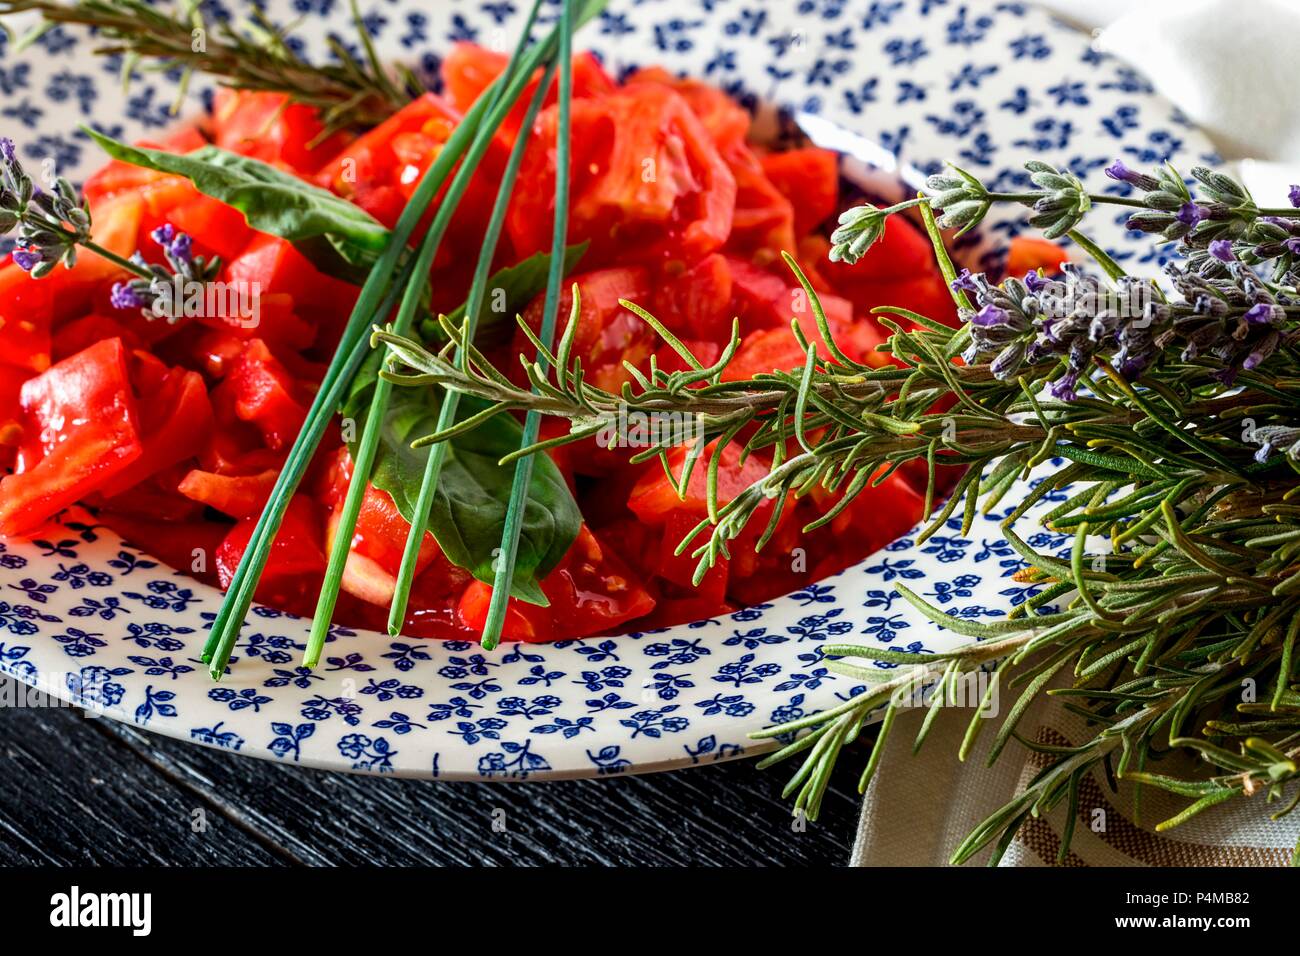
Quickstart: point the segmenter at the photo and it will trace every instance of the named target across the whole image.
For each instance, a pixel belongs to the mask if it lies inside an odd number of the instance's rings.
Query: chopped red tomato
[[[256,600],[303,615],[310,615],[314,609],[326,563],[323,547],[323,524],[315,504],[303,495],[295,495],[289,504],[269,552],[267,563],[256,590]],[[250,541],[257,516],[242,519],[223,539],[215,554],[216,569],[222,588],[228,587]]]
[[[779,262],[780,252],[795,250],[795,205],[770,180],[758,158],[746,144],[738,141],[722,147],[722,154],[735,179],[737,190],[732,230],[726,246],[762,265]]]
[[[652,328],[635,314],[621,305],[619,299],[642,303],[648,299],[650,287],[649,271],[641,267],[604,269],[581,274],[568,280],[560,298],[556,327],[556,338],[561,334],[572,309],[572,285],[579,287],[580,311],[573,346],[573,354],[582,359],[586,378],[597,386],[615,392],[631,377],[623,365],[624,360],[639,368],[644,364],[659,342]],[[540,295],[524,310],[523,319],[535,330],[540,329],[544,307],[544,295]],[[534,355],[535,349],[521,331],[517,331],[514,342],[515,354]]]
[[[163,262],[161,251],[154,242],[147,241],[148,233],[158,226],[168,223],[191,237],[198,253],[218,256],[228,261],[247,246],[254,233],[241,212],[199,192],[188,180],[173,176],[166,176],[143,187],[139,193],[145,204],[144,220],[141,230],[141,249],[153,261]]]
[[[277,478],[278,470],[268,469],[253,475],[226,475],[192,468],[178,484],[180,493],[204,505],[215,509],[235,519],[258,516],[267,501]]]
[[[67,323],[59,328],[54,344],[54,360],[61,360],[105,339],[120,338],[128,348],[137,348],[140,343],[135,332],[113,318],[97,314],[91,314]]]
[[[396,588],[396,581],[411,525],[399,512],[391,496],[386,492],[367,484],[350,547],[342,581],[342,589],[362,600],[387,608],[391,602]],[[440,554],[433,536],[426,531],[416,562],[417,576]],[[338,496],[340,500],[329,522],[327,540],[333,542],[335,527],[342,510],[342,498],[346,491],[346,484]]]
[[[225,383],[232,391],[235,415],[241,420],[252,424],[259,430],[268,447],[274,449],[287,447],[297,435],[306,416],[307,404],[300,400],[302,390],[283,364],[274,356],[263,340],[253,339],[234,364]]]
[[[600,99],[574,101],[572,113],[572,183],[568,241],[592,241],[591,258],[600,261],[620,260],[653,263],[678,260],[688,265],[721,247],[730,233],[736,197],[736,181],[700,121],[677,93],[658,84],[644,84]],[[525,156],[521,177],[535,188],[517,191],[508,220],[508,230],[519,256],[549,248],[553,216],[557,110],[551,107],[540,115],[535,136]]]
[[[636,70],[625,82],[630,89],[642,84],[656,84],[673,90],[683,97],[720,149],[745,140],[750,130],[750,116],[747,110],[718,88],[691,78],[677,77],[659,66]]]
[[[628,501],[628,507],[641,520],[650,524],[663,525],[674,515],[685,514],[699,520],[707,516],[707,470],[716,446],[716,442],[707,447],[693,468],[684,499],[680,497],[659,463],[655,461],[642,466],[645,471],[634,487]],[[733,441],[722,450],[718,470],[718,506],[725,504],[768,473],[767,465],[759,456],[751,456],[742,463],[740,448]],[[680,479],[687,455],[686,447],[676,447],[667,454],[675,478]]]
[[[652,295],[652,314],[679,337],[725,342],[730,335],[732,320],[733,281],[730,267],[724,255],[713,253],[685,272],[670,274],[666,269],[655,283]]]
[[[247,291],[250,296],[255,288],[259,296],[264,292],[289,296],[295,308],[304,311],[313,308],[345,316],[350,312],[358,293],[358,287],[321,273],[286,240],[258,233],[239,256],[229,261],[224,271],[225,281]]]
[[[42,372],[50,366],[52,345],[50,328],[53,308],[53,290],[49,283],[32,279],[13,262],[0,267],[0,363],[15,365],[33,372]]]
[[[0,481],[0,534],[22,534],[33,530],[55,513],[103,487],[143,454],[138,417],[128,375],[126,349],[119,339],[103,341],[56,364],[22,386],[20,399],[24,429],[15,473]]]
[[[218,87],[213,105],[212,123],[215,143],[218,147],[305,173],[314,172],[337,153],[347,140],[340,132],[322,138],[325,128],[314,109],[291,101],[286,94]]]
[[[537,642],[609,633],[625,622],[645,615],[653,609],[655,602],[630,569],[585,526],[562,561],[540,584],[551,605],[545,608],[512,599],[507,602],[506,622],[502,634],[503,639]],[[491,585],[475,580],[466,589],[460,601],[458,615],[463,625],[480,634],[485,624],[492,593]]]
[[[794,229],[797,236],[804,236],[829,218],[838,210],[839,174],[839,156],[831,150],[808,148],[767,153],[761,159],[762,168],[767,177],[779,192],[790,199],[794,206]]]
[[[152,382],[146,382],[138,371],[133,377],[136,384],[143,451],[136,460],[105,483],[100,490],[106,498],[121,493],[165,468],[196,456],[206,444],[213,427],[213,414],[205,384],[199,373],[179,368],[167,368],[150,357],[141,356],[141,360],[156,362],[162,373]]]
[[[503,71],[509,59],[506,55],[489,50],[475,44],[463,42],[455,45],[441,64],[441,73],[447,94],[454,106],[462,113],[467,112],[482,93]],[[604,96],[614,91],[615,85],[592,52],[581,52],[574,56],[572,62],[572,94],[575,99]],[[511,145],[517,137],[530,103],[535,95],[542,73],[539,67],[496,134]],[[548,106],[556,102],[558,84],[554,81],[543,104]]]

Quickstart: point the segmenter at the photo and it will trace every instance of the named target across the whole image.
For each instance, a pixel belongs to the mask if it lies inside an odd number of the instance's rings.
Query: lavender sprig
[[[1132,187],[1139,195],[1121,196],[1088,191],[1080,179],[1068,171],[1037,160],[1025,163],[1034,189],[1021,192],[992,192],[973,174],[954,166],[928,179],[922,197],[882,209],[867,203],[844,212],[832,239],[831,259],[855,263],[883,233],[885,217],[924,202],[938,214],[940,226],[965,232],[981,222],[995,203],[1011,203],[1032,207],[1034,214],[1029,221],[1051,240],[1070,234],[1094,205],[1118,205],[1138,210],[1126,221],[1129,228],[1181,241],[1181,250],[1195,270],[1215,269],[1209,249],[1211,242],[1229,241],[1235,257],[1250,265],[1276,260],[1273,282],[1294,286],[1300,253],[1300,188],[1294,188],[1291,207],[1260,209],[1242,183],[1225,174],[1199,166],[1192,169],[1192,177],[1204,196],[1195,196],[1181,175],[1168,164],[1153,174],[1132,170],[1118,159],[1104,170],[1109,178]]]
[[[1054,398],[1072,402],[1099,361],[1110,364],[1126,381],[1133,382],[1160,361],[1213,362],[1219,381],[1231,386],[1241,372],[1256,369],[1281,347],[1294,344],[1300,334],[1293,320],[1300,312],[1300,303],[1294,295],[1273,291],[1243,263],[1225,263],[1221,275],[1207,276],[1172,262],[1165,271],[1178,297],[1167,302],[1150,283],[1125,275],[1111,284],[1067,264],[1064,281],[1046,281],[1035,273],[993,284],[983,275],[964,274],[959,280],[980,308],[960,311],[962,319],[970,323],[970,340],[963,357],[969,363],[988,362],[991,373],[1001,381],[1014,381],[1029,366],[1041,372],[1044,364],[1060,361],[1064,367],[1050,387]]]
[[[152,237],[162,248],[170,269],[146,261],[138,251],[126,259],[92,240],[92,216],[88,204],[66,177],[57,177],[49,193],[37,187],[19,159],[13,141],[0,136],[0,237],[17,232],[12,261],[36,279],[47,277],[59,263],[70,269],[76,264],[79,249],[85,249],[107,259],[136,277],[113,285],[111,302],[115,308],[141,308],[149,318],[157,315],[151,308],[163,284],[189,281],[210,282],[220,270],[220,259],[193,255],[191,238],[168,224],[154,230]]]
[[[179,322],[180,314],[175,311],[159,311],[158,302],[167,300],[169,287],[190,282],[207,283],[216,279],[221,267],[221,260],[215,256],[210,260],[194,254],[191,237],[185,233],[176,231],[169,222],[151,231],[151,238],[161,249],[170,268],[147,262],[138,251],[130,258],[132,262],[148,273],[148,278],[142,276],[112,285],[111,304],[118,309],[139,309],[146,318],[152,319],[163,316],[170,325]]]

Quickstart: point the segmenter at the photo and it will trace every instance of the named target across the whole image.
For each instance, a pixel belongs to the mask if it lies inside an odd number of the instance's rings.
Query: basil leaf
[[[515,265],[500,269],[490,276],[486,284],[486,293],[476,325],[475,341],[479,344],[503,331],[500,327],[504,325],[512,331],[515,316],[525,308],[529,302],[545,289],[551,256],[546,252],[538,252]],[[564,275],[569,275],[588,249],[589,241],[565,247]],[[421,327],[421,332],[426,341],[443,339],[441,327],[433,319],[425,319]],[[450,321],[458,324],[463,320],[468,303],[464,303],[448,314]],[[568,315],[559,316],[560,328],[567,321]]]
[[[322,271],[348,278],[362,277],[384,248],[390,234],[384,226],[359,207],[334,194],[258,160],[232,153],[210,145],[182,155],[122,143],[86,127],[81,127],[110,157],[136,166],[186,178],[202,193],[239,210],[252,228],[289,241]]]
[[[514,466],[502,467],[498,461],[521,445],[522,426],[507,412],[449,441],[427,527],[449,560],[488,584],[494,580],[493,562],[497,554],[513,482]],[[538,454],[535,460],[526,501],[511,595],[543,607],[548,603],[538,581],[557,565],[576,538],[582,523],[581,512],[556,464],[546,454]],[[400,513],[410,521],[420,492],[430,448],[411,449],[411,441],[435,431],[444,392],[439,388],[395,387],[381,432],[371,483],[391,496]],[[364,363],[341,412],[353,420],[357,437],[363,432],[375,379],[384,357],[378,350]],[[470,396],[460,396],[457,420],[462,420],[484,409],[487,403]],[[356,440],[348,444],[350,453],[356,455]]]

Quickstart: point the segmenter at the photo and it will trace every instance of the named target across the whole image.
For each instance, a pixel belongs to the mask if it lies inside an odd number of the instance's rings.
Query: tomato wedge
[[[0,480],[0,533],[13,535],[30,532],[59,511],[103,487],[129,467],[143,452],[139,419],[128,376],[126,350],[120,339],[110,339],[96,344],[56,364],[22,386],[20,399],[24,431],[15,473]]]
[[[462,113],[467,112],[482,93],[504,70],[508,62],[507,56],[468,42],[456,43],[441,64],[441,73],[449,100]],[[572,58],[572,97],[576,99],[604,96],[614,91],[615,84],[592,53],[583,51]],[[496,133],[510,146],[517,138],[529,105],[536,93],[542,72],[539,67]],[[544,102],[545,107],[555,103],[557,98],[557,84],[553,82]]]
[[[527,642],[541,642],[581,637],[610,632],[625,622],[649,613],[654,608],[654,600],[632,571],[585,526],[562,561],[540,584],[550,603],[546,608],[511,599],[508,603],[502,638]],[[458,616],[461,623],[472,631],[482,633],[492,592],[491,586],[475,579],[466,589],[459,603]]]
[[[736,199],[736,181],[701,122],[678,93],[657,84],[644,84],[595,100],[575,100],[572,112],[573,153],[569,242],[591,241],[590,260],[656,263],[679,261],[688,266],[721,247],[731,231]],[[552,107],[541,114],[524,160],[521,177],[535,187],[517,192],[506,224],[517,253],[522,257],[549,247],[553,216],[557,111]]]

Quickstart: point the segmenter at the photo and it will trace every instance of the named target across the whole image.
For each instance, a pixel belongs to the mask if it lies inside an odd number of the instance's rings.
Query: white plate
[[[651,633],[541,645],[506,645],[488,654],[467,643],[406,640],[336,628],[320,668],[310,673],[297,667],[307,622],[264,607],[249,615],[228,678],[214,685],[196,658],[221,595],[129,548],[108,530],[74,523],[42,541],[0,543],[0,670],[100,713],[164,734],[255,756],[329,768],[431,777],[532,779],[657,770],[730,758],[749,751],[748,732],[830,706],[854,692],[853,682],[827,673],[819,648],[830,638],[926,652],[948,649],[961,639],[929,623],[900,599],[891,585],[899,580],[955,615],[991,620],[1033,592],[1011,579],[1022,563],[1003,540],[994,514],[963,539],[957,527],[917,547],[905,537],[860,565],[805,591],[722,618]],[[635,65],[661,64],[856,133],[907,178],[951,158],[1002,190],[1024,183],[1020,163],[1034,157],[1068,166],[1100,189],[1120,189],[1100,172],[1117,155],[1133,166],[1213,161],[1208,143],[1134,72],[1090,50],[1088,39],[1026,4],[910,0],[663,3],[611,0],[610,9],[580,35],[578,46],[596,49],[615,73]],[[93,41],[76,29],[58,29],[25,54],[0,56],[0,108],[26,162],[54,158],[64,172],[82,176],[102,162],[76,125],[88,122],[116,136],[135,138],[169,124],[174,78],[153,75],[121,93],[113,65],[90,57]],[[436,69],[437,53],[459,38],[507,47],[526,4],[384,2],[362,4],[382,55]],[[327,26],[348,37],[347,5],[339,0],[271,0],[267,9],[277,22],[301,16],[309,51]],[[1094,235],[1133,270],[1153,264],[1152,244],[1099,214],[1089,224]],[[1019,225],[1006,217],[989,219],[989,235],[1008,238]],[[1044,532],[1030,543],[1051,550],[1066,545]]]

